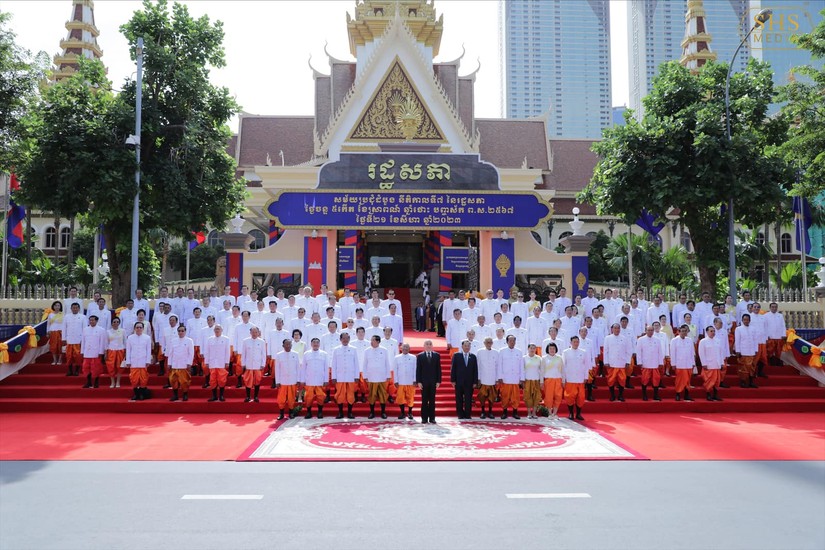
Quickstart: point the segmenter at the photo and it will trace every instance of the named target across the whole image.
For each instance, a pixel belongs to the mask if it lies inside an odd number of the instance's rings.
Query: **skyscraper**
[[[824,0],[704,0],[707,29],[712,38],[711,47],[719,62],[728,63],[740,41],[754,23],[754,17],[761,9],[771,9],[774,13],[764,29],[757,29],[739,53],[734,68],[735,72],[743,71],[751,57],[770,62],[774,72],[774,84],[786,84],[791,67],[812,62],[809,52],[797,49],[790,41],[792,34],[810,33],[822,17],[818,13],[825,5]],[[630,106],[638,119],[642,114],[642,100],[650,90],[652,81],[661,63],[680,59],[683,53],[681,42],[685,34],[685,16],[688,8],[687,0],[631,0],[628,18],[628,34],[630,65]]]
[[[505,70],[503,70],[506,112],[507,118],[523,118],[542,115],[548,112],[548,131],[551,137],[574,138],[600,138],[602,129],[612,125],[610,65],[610,20],[608,0],[505,0],[501,20]]]

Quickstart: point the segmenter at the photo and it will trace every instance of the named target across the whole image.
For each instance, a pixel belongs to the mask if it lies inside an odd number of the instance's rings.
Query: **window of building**
[[[55,227],[51,226],[46,228],[45,233],[45,237],[44,248],[50,249],[54,249],[56,245],[56,232]]]
[[[756,242],[762,247],[765,243],[765,237],[764,233],[760,232],[757,235]]]
[[[218,231],[213,230],[208,233],[207,238],[207,244],[212,247],[219,246],[224,246],[224,243],[222,239],[220,239]]]
[[[60,233],[59,248],[62,249],[68,249],[69,245],[70,237],[70,230],[67,226],[60,229]]]
[[[262,230],[254,229],[247,233],[255,238],[254,242],[250,244],[252,250],[258,250],[264,248],[266,245],[266,237]]]
[[[683,231],[681,235],[680,243],[687,251],[691,251],[691,240],[690,235],[687,231]]]
[[[791,237],[789,233],[783,233],[780,238],[780,252],[784,254],[791,253]]]

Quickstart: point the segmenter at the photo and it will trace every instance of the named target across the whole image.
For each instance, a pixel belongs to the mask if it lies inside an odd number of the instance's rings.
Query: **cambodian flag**
[[[799,197],[793,197],[793,210],[795,226],[796,240],[796,249],[800,251],[804,250],[805,254],[810,254],[811,250],[811,243],[808,231],[812,224],[812,217],[809,203],[807,199]]]
[[[201,232],[192,232],[193,238],[195,239],[189,242],[189,251],[204,243],[206,239],[204,232],[200,231]]]
[[[7,222],[6,233],[9,246],[16,249],[21,247],[23,243],[23,221],[25,218],[25,208],[21,205],[16,204],[12,197],[12,193],[20,188],[20,184],[15,174],[12,173],[10,182],[9,207],[7,214]]]

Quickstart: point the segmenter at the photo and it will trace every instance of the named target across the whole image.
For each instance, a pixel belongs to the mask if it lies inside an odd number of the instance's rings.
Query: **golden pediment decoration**
[[[364,109],[356,125],[348,139],[356,141],[446,141],[441,130],[434,120],[400,61],[397,57],[385,75],[381,83]]]
[[[498,270],[501,277],[506,277],[508,272],[511,268],[512,264],[509,258],[503,253],[496,259],[495,265]]]

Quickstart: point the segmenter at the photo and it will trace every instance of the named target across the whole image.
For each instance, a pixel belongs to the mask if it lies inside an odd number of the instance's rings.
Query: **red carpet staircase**
[[[234,387],[235,377],[230,377],[233,386],[226,389],[226,402],[207,403],[211,390],[201,388],[203,377],[194,376],[188,402],[168,402],[172,390],[161,390],[166,378],[155,375],[156,367],[152,368],[149,384],[153,398],[142,402],[128,402],[132,393],[127,376],[123,376],[121,388],[109,389],[109,377],[101,377],[99,389],[82,389],[85,378],[65,376],[66,368],[43,363],[51,357],[45,354],[40,360],[0,383],[0,412],[83,412],[210,413],[223,414],[276,412],[275,390],[269,388],[272,379],[265,379],[261,389],[261,403],[244,403],[245,391]],[[666,378],[666,389],[661,391],[662,402],[642,401],[639,376],[632,377],[635,389],[625,390],[625,402],[610,402],[604,378],[597,379],[596,402],[585,403],[584,412],[592,414],[623,412],[693,412],[697,413],[720,412],[825,412],[825,388],[820,388],[814,380],[800,374],[791,366],[767,368],[768,379],[758,378],[759,389],[740,389],[734,368],[729,369],[726,380],[732,388],[719,390],[723,402],[707,402],[698,375],[693,378],[694,389],[690,392],[694,402],[674,401],[673,378]],[[450,359],[442,351],[442,363],[444,383],[437,393],[437,416],[455,416],[453,391],[449,383]],[[367,404],[358,403],[353,409],[357,416],[366,416],[369,410]],[[398,414],[398,406],[388,404],[387,412],[391,419]],[[325,415],[332,415],[338,410],[332,402],[325,406]],[[477,417],[480,411],[476,402],[473,415]],[[419,403],[417,398],[414,413],[419,413]],[[493,409],[500,416],[500,407]],[[525,414],[523,404],[520,413]]]

